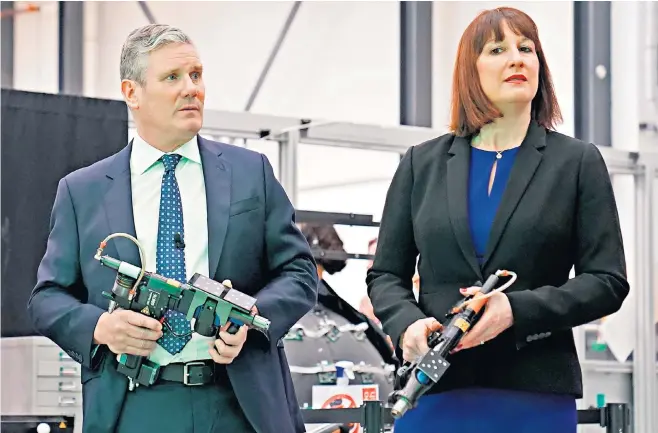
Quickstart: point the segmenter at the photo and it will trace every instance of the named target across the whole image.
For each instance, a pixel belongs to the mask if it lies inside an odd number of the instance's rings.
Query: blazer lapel
[[[106,175],[110,182],[109,187],[103,202],[111,234],[118,233],[126,233],[136,238],[133,214],[130,167],[130,159],[132,147],[132,142],[117,154],[116,154]],[[126,262],[140,267],[141,263],[137,246],[129,240],[124,238],[115,238],[107,244],[115,246],[119,259]]]
[[[228,226],[231,195],[231,168],[225,159],[220,157],[222,153],[221,147],[198,136],[199,147],[202,161],[206,193],[208,228],[208,243],[209,277],[214,278],[223,248]]]
[[[487,266],[498,245],[507,224],[533,177],[542,159],[542,153],[538,150],[546,146],[546,130],[532,120],[525,138],[518,152],[497,212],[491,230],[484,261],[483,267]]]
[[[467,138],[459,137],[455,137],[449,152],[452,156],[447,163],[447,183],[448,211],[452,227],[462,253],[477,275],[482,278],[481,270],[477,262],[474,246],[472,240],[469,224],[467,204],[468,202],[468,183],[470,159],[470,145]]]

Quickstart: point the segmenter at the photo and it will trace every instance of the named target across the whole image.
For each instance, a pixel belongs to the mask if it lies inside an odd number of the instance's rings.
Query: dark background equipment
[[[318,223],[336,225],[367,226],[372,227],[379,227],[379,222],[373,221],[373,216],[369,215],[348,213],[326,212],[302,210],[298,210],[296,213],[296,221],[299,223]]]
[[[367,385],[374,384],[378,386],[380,396],[387,396],[393,389],[394,372],[398,364],[384,334],[379,325],[371,321],[339,296],[327,282],[322,279],[318,289],[318,304],[295,325],[284,339],[284,344],[298,401],[301,407],[310,407],[312,403],[312,388],[317,385],[336,385],[335,363],[342,361],[352,362],[355,368],[354,379],[350,380],[350,385]],[[374,227],[373,236],[376,236],[376,228],[379,224],[368,215],[307,211],[296,211],[296,223],[316,226],[357,226]],[[327,249],[326,245],[331,244],[326,238],[315,243],[308,239],[309,233],[303,229],[311,247],[314,258],[321,264],[334,260],[338,261],[372,259],[372,255],[349,252],[342,250]]]
[[[2,170],[1,179],[1,244],[2,274],[1,279],[2,337],[37,336],[25,312],[29,296],[36,283],[37,268],[44,253],[49,230],[50,214],[59,180],[70,172],[111,155],[127,145],[128,135],[128,114],[123,101],[106,100],[60,95],[52,95],[3,89],[0,97],[1,111]]]
[[[73,433],[75,426],[75,421],[74,417],[57,416],[47,415],[49,416],[27,415],[22,416],[16,415],[2,415],[0,418],[0,433],[37,433],[37,427],[41,424],[47,424],[50,428],[50,433]]]
[[[384,358],[369,336],[353,322],[365,323],[357,320],[348,320],[349,314],[342,315],[328,306],[319,303],[315,308],[301,319],[291,330],[284,339],[284,347],[290,368],[296,395],[300,406],[312,406],[312,389],[314,385],[336,385],[335,362],[347,361],[355,363],[355,378],[349,384],[378,384],[379,396],[385,396],[393,391],[395,365],[390,363],[390,357]]]
[[[371,227],[379,227],[379,222],[374,221],[372,215],[357,214],[349,213],[326,212],[302,210],[296,211],[296,223],[303,223],[350,226]],[[312,254],[316,260],[324,259],[327,260],[339,260],[341,261],[350,259],[361,260],[373,260],[375,256],[370,254],[354,253],[324,249],[311,246]]]

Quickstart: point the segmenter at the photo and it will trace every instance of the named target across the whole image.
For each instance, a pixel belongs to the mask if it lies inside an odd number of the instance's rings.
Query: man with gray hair
[[[122,48],[120,69],[122,94],[135,122],[137,134],[125,148],[113,156],[67,175],[59,184],[53,210],[48,243],[27,308],[36,329],[80,363],[83,388],[83,431],[87,433],[135,432],[184,433],[295,433],[305,431],[281,341],[287,330],[311,309],[317,300],[318,279],[309,245],[294,223],[294,210],[264,154],[201,138],[205,92],[202,64],[193,42],[181,31],[166,25],[148,25],[131,32]],[[108,311],[108,301],[101,293],[111,289],[117,272],[101,266],[94,258],[99,242],[115,232],[135,236],[143,248],[144,264],[135,245],[126,240],[111,240],[103,253],[171,279],[186,282],[196,273],[230,285],[256,299],[254,311],[272,321],[267,338],[244,327],[230,333],[225,325],[214,338],[198,335],[182,313],[168,311],[162,323],[143,314],[121,309]],[[142,355],[158,367],[155,384],[129,389],[127,377],[116,370],[119,354]]]

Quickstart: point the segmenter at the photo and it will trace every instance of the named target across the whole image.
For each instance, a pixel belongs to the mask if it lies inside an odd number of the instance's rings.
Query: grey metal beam
[[[402,1],[400,5],[400,118],[400,124],[427,127],[432,127],[432,2],[418,1]]]
[[[635,239],[638,245],[637,264],[637,280],[635,290],[636,319],[635,336],[636,342],[633,354],[633,385],[634,431],[639,432],[656,432],[656,407],[658,407],[658,392],[655,373],[656,358],[655,325],[653,314],[654,304],[653,299],[654,269],[655,268],[652,231],[655,227],[653,186],[655,181],[655,166],[648,164],[645,168],[644,176],[636,177],[636,204],[635,208],[636,228],[636,235]]]
[[[6,88],[13,88],[14,82],[13,78],[14,74],[14,18],[12,12],[14,8],[14,1],[0,1],[3,17],[0,24],[0,45],[1,87]],[[8,16],[4,17],[5,13]]]
[[[293,206],[297,206],[298,198],[298,180],[297,176],[298,170],[298,155],[300,140],[300,134],[299,130],[292,130],[285,133],[279,140],[279,164],[280,182]]]
[[[273,115],[206,109],[204,113],[204,125],[201,133],[235,138],[260,139],[267,137],[272,140],[279,140],[288,131],[299,130],[301,142],[305,145],[315,145],[370,150],[398,153],[404,153],[409,147],[445,134],[446,130],[411,126],[384,126],[373,124],[362,124],[339,121],[335,122],[318,120],[310,121],[298,118]],[[651,165],[658,168],[658,154],[647,152],[631,152],[606,146],[597,146],[612,173],[636,173],[639,166]],[[134,122],[129,111],[129,125],[134,128]]]
[[[146,1],[138,1],[138,3],[142,11],[149,22],[151,24],[156,24],[157,22],[151,10]]]
[[[253,105],[255,100],[259,93],[274,61],[279,52],[284,41],[296,16],[301,5],[302,1],[295,1],[281,30],[273,48],[269,55],[263,68],[251,93],[244,109],[244,111],[250,111]]]
[[[579,139],[602,146],[611,146],[612,139],[611,124],[611,79],[610,75],[611,51],[611,2],[595,1],[582,2],[578,1],[574,3],[574,75],[575,135]]]
[[[84,86],[83,45],[84,27],[83,23],[84,15],[84,2],[70,1],[59,1],[59,92],[74,95],[82,95]]]

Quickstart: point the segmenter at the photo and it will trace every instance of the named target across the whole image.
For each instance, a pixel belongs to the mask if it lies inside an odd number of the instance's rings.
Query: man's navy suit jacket
[[[281,341],[285,334],[317,301],[317,271],[309,246],[294,223],[294,209],[276,178],[267,158],[256,152],[204,139],[198,136],[206,188],[210,277],[218,281],[231,280],[234,288],[253,296],[260,314],[271,321],[268,340],[252,329],[240,354],[226,369],[242,409],[258,433],[304,432],[304,428]],[[57,344],[82,366],[84,433],[109,433],[114,431],[127,389],[127,378],[116,371],[116,356],[104,345],[92,360],[93,333],[99,317],[108,307],[108,300],[102,296],[102,291],[110,291],[117,273],[100,265],[94,257],[100,242],[108,235],[119,232],[135,235],[132,202],[130,167],[131,143],[117,154],[68,175],[60,181],[52,213],[47,249],[38,270],[38,281],[28,302],[28,311],[37,331]],[[124,238],[113,238],[102,253],[139,266],[139,253],[134,243]]]

